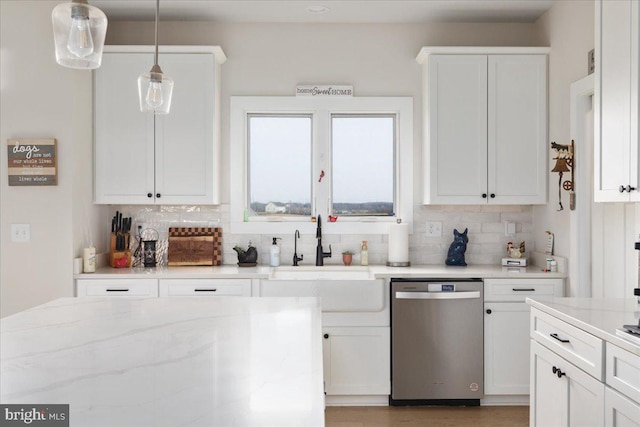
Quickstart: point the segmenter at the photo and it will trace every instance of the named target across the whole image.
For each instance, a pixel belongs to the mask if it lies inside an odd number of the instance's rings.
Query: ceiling
[[[555,0],[320,0],[316,1],[300,0],[162,0],[160,4],[160,16],[163,21],[174,20],[228,22],[314,23],[418,23],[441,22],[534,22],[552,6]],[[91,4],[103,10],[111,20],[153,20],[155,11],[155,0],[89,0]],[[321,13],[306,10],[309,8],[328,9]]]

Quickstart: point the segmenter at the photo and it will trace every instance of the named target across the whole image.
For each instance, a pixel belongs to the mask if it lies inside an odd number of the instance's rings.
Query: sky
[[[310,116],[283,117],[252,116],[250,120],[250,139],[249,158],[251,174],[250,179],[251,202],[265,202],[271,201],[310,203],[312,180],[311,175],[312,121]],[[391,116],[371,117],[335,116],[332,121],[332,141],[318,141],[327,145],[332,144],[333,173],[333,202],[393,202],[393,175],[394,159],[393,154],[394,120]],[[323,178],[324,182],[329,183],[328,179]]]

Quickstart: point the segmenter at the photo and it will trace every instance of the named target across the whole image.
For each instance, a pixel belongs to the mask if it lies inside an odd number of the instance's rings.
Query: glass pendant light
[[[149,73],[141,74],[138,79],[138,85],[140,109],[143,112],[153,112],[156,114],[168,114],[170,109],[174,81],[168,76],[163,74],[158,62],[158,31],[159,9],[159,0],[156,0],[155,40],[155,51],[154,64]]]
[[[56,58],[57,63],[66,67],[78,69],[94,69],[100,67],[107,27],[107,19],[105,14],[99,9],[88,4],[87,0],[72,0],[72,2],[59,4],[53,9],[52,16],[54,35]]]

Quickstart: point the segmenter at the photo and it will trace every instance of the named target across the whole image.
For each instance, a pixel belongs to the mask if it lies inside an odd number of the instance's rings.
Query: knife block
[[[110,243],[109,266],[116,268],[122,268],[131,267],[131,251],[127,249],[128,250],[122,251],[116,251],[116,234],[112,233],[110,237]]]

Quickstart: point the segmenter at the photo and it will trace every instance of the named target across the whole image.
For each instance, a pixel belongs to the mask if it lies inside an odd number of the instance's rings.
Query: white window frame
[[[395,155],[395,168],[396,174],[394,178],[396,211],[394,216],[339,217],[336,222],[329,222],[327,217],[331,205],[330,200],[317,200],[317,195],[312,193],[312,215],[319,214],[322,218],[323,234],[387,234],[390,224],[396,222],[399,217],[405,223],[413,224],[413,97],[364,97],[342,98],[231,96],[230,103],[230,222],[231,233],[246,234],[274,234],[293,233],[297,228],[302,233],[314,233],[317,225],[307,217],[252,216],[245,222],[245,212],[248,208],[247,167],[248,126],[247,117],[251,114],[310,114],[312,118],[312,179],[319,176],[324,169],[329,198],[331,192],[331,119],[333,114],[392,114],[396,116]]]

